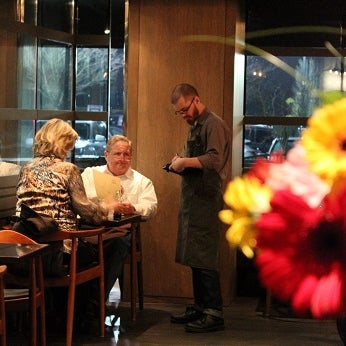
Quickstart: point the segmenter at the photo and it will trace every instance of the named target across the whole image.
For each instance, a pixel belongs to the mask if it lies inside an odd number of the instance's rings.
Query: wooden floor
[[[186,333],[183,325],[170,324],[170,313],[176,313],[186,309],[182,305],[167,303],[145,303],[143,311],[139,311],[137,320],[133,323],[130,319],[130,309],[128,303],[121,303],[118,309],[120,317],[120,334],[117,326],[113,331],[109,329],[104,338],[98,337],[97,326],[84,333],[76,333],[73,340],[75,345],[108,345],[131,346],[179,345],[186,346],[216,345],[249,346],[327,346],[342,346],[343,344],[338,334],[335,321],[318,321],[310,319],[302,319],[292,318],[284,313],[280,316],[274,311],[275,316],[265,317],[258,311],[259,299],[255,297],[241,297],[235,299],[230,306],[224,309],[225,325],[225,330],[211,333],[200,334]],[[65,345],[64,333],[55,333],[50,331],[47,340],[49,346]],[[23,335],[13,334],[8,336],[8,345],[14,346],[27,345],[27,337],[24,332]]]

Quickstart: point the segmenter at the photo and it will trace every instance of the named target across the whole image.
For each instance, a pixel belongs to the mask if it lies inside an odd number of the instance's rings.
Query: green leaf
[[[343,91],[338,90],[334,90],[336,91],[331,91],[321,92],[320,94],[320,98],[322,102],[324,105],[327,104],[332,103],[343,98],[345,96]]]

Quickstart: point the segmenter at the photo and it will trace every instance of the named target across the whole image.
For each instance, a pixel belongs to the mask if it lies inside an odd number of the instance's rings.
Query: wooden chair
[[[67,317],[66,318],[66,345],[72,346],[75,299],[76,286],[94,279],[99,279],[99,291],[100,295],[99,300],[99,310],[100,336],[104,337],[105,304],[104,281],[104,266],[102,234],[104,230],[104,227],[101,227],[93,229],[70,231],[59,231],[41,239],[43,243],[61,240],[70,239],[72,242],[72,247],[69,268],[69,272],[66,276],[58,277],[45,277],[45,287],[68,287]],[[77,271],[77,260],[78,238],[87,238],[90,237],[97,238],[98,248],[98,261],[87,268]]]
[[[7,270],[7,269],[6,265],[0,265],[0,324],[1,344],[2,346],[6,346],[6,316],[5,309],[4,290],[4,276]]]
[[[5,282],[15,284],[19,289],[4,289],[4,299],[6,312],[16,311],[28,311],[30,315],[31,331],[31,336],[30,345],[37,345],[37,310],[40,310],[40,331],[41,345],[46,345],[45,305],[42,260],[40,255],[36,257],[31,257],[29,261],[29,278],[22,277],[8,272],[5,277]],[[0,243],[37,244],[34,240],[22,234],[12,230],[0,230]],[[28,289],[23,290],[24,287]]]

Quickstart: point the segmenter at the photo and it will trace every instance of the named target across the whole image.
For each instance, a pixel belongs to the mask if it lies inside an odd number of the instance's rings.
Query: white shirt
[[[129,170],[123,175],[116,177],[120,178],[121,182],[127,201],[131,203],[135,208],[136,212],[140,214],[145,219],[153,217],[157,211],[157,199],[154,187],[152,181],[137,171],[129,167]],[[97,198],[97,194],[95,188],[93,170],[97,170],[103,173],[112,174],[108,169],[106,164],[101,166],[88,167],[82,172],[82,177],[87,196],[91,199]]]

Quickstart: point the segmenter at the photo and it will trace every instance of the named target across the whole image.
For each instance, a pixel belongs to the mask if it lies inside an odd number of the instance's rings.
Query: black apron
[[[220,233],[220,222],[218,216],[218,212],[223,208],[223,201],[221,187],[221,180],[218,173],[214,170],[204,168],[182,176],[178,232],[176,254],[176,262],[192,267],[216,270],[218,269]],[[204,154],[206,149],[206,144],[200,136],[202,125],[198,123],[195,128],[191,131],[189,139],[187,143],[187,157],[196,157]]]

